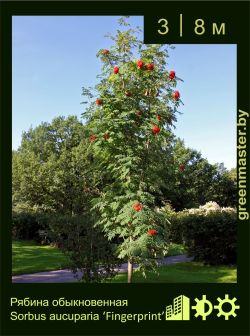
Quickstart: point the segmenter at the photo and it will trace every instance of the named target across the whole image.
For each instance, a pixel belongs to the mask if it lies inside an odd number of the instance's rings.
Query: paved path
[[[59,270],[43,272],[13,276],[12,279],[12,283],[60,283],[76,281],[71,271],[67,269],[64,270]],[[180,255],[176,256],[172,256],[164,258],[159,260],[160,264],[173,264],[181,262],[187,262],[192,260],[194,258],[190,258],[185,255]],[[118,272],[126,272],[127,270],[127,263],[125,263],[120,265]]]

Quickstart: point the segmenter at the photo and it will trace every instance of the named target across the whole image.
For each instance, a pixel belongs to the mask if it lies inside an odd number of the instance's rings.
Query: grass
[[[186,263],[181,263],[163,266],[159,267],[159,276],[154,273],[150,273],[146,279],[142,275],[139,271],[134,273],[133,282],[138,283],[237,283],[237,271],[236,267],[232,266],[210,266],[197,262],[188,262]],[[116,283],[127,283],[127,273],[120,273],[114,278],[107,282]]]
[[[135,272],[133,282],[144,283],[146,282],[153,283],[232,283],[237,282],[237,272],[236,267],[224,266],[209,266],[196,262],[190,262],[186,263],[180,263],[171,265],[167,265],[159,267],[159,276],[152,272],[145,280],[140,272]],[[60,269],[67,267],[67,258],[58,248],[49,246],[41,246],[32,241],[13,241],[12,248],[12,271],[13,275]],[[171,244],[170,246],[168,255],[173,256],[187,253],[182,245],[176,244]],[[126,283],[127,279],[126,273],[120,273],[113,279],[108,282],[113,283]]]
[[[46,271],[60,269],[65,268],[67,264],[67,259],[59,249],[55,247],[49,246],[42,246],[38,245],[33,241],[12,241],[12,274],[15,275],[19,274],[32,273],[42,271]]]
[[[67,258],[58,248],[49,246],[41,246],[33,241],[12,241],[12,273],[13,275],[29,273],[33,273],[41,271],[46,271],[60,269],[67,267]],[[170,246],[168,255],[173,256],[185,253],[185,249],[182,245],[176,244],[171,244]]]

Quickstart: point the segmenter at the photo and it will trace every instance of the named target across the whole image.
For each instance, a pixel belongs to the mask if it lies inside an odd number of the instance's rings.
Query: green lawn
[[[222,266],[207,266],[197,262],[190,262],[159,267],[159,276],[153,273],[149,275],[147,279],[143,278],[139,272],[135,272],[133,282],[141,282],[176,283],[180,282],[207,283],[232,283],[237,281],[237,272],[236,267]],[[41,246],[32,241],[13,241],[12,248],[13,253],[12,264],[12,275],[60,269],[67,267],[67,259],[58,248],[49,246]],[[172,256],[186,253],[185,248],[181,245],[175,244],[171,244],[168,255]],[[121,273],[111,280],[112,283],[126,283],[126,273]]]
[[[12,274],[15,275],[19,274],[32,273],[42,271],[61,269],[67,267],[67,258],[58,248],[49,246],[41,246],[33,241],[12,241]],[[168,256],[172,256],[186,253],[185,252],[185,248],[181,245],[175,244],[170,245]]]
[[[195,262],[188,262],[186,263],[181,263],[163,266],[159,267],[159,275],[152,273],[145,279],[140,272],[135,272],[134,275],[133,282],[142,283],[197,283],[233,283],[237,282],[237,271],[236,267],[224,266],[208,266],[201,263]],[[127,275],[124,273],[120,273],[113,279],[108,282],[115,283],[127,283]]]
[[[14,275],[18,274],[31,273],[42,271],[54,270],[58,269],[65,268],[67,264],[67,259],[58,248],[49,246],[41,246],[36,243],[32,241],[12,241],[12,274]]]

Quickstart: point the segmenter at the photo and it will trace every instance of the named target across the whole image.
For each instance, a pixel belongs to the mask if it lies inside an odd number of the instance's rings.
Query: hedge
[[[208,202],[205,206],[201,206],[197,209],[191,209],[182,211],[175,214],[171,219],[171,236],[173,241],[184,244],[187,248],[189,254],[193,256],[195,260],[204,262],[211,265],[226,264],[236,264],[237,232],[237,217],[236,210],[231,208],[222,208],[213,202]]]
[[[46,244],[52,242],[48,235],[49,229],[49,215],[40,213],[24,212],[15,212],[15,210],[12,214],[12,235],[14,239],[33,240],[39,243]]]

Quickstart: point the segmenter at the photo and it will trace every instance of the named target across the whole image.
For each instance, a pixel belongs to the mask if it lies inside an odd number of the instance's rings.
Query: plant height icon
[[[183,295],[181,295],[173,299],[173,305],[168,305],[166,308],[166,320],[190,320],[190,299],[187,297]]]

